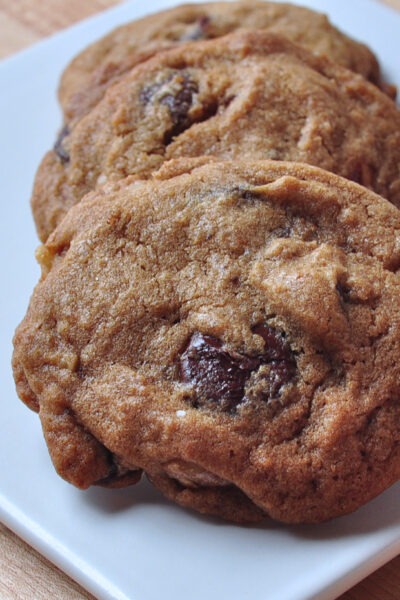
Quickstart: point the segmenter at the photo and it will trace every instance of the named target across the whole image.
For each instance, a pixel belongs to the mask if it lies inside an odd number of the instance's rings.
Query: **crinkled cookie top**
[[[301,164],[274,162],[214,162],[203,159],[167,163],[149,182],[126,180],[93,193],[71,210],[38,254],[44,273],[15,337],[14,370],[20,397],[39,413],[50,454],[60,475],[81,488],[92,484],[123,485],[137,480],[142,469],[159,489],[180,504],[236,521],[256,520],[266,515],[288,522],[317,522],[352,511],[400,478],[400,300],[400,214],[394,206],[361,186],[321,170]]]
[[[321,57],[317,57],[280,36],[261,31],[237,32],[215,40],[191,43],[163,52],[129,72],[120,82],[109,89],[102,101],[71,129],[63,129],[53,151],[46,155],[37,173],[32,200],[33,213],[41,239],[45,240],[69,209],[87,193],[105,183],[132,175],[146,179],[168,159],[214,155],[222,159],[270,159],[300,161],[315,165],[362,183],[400,206],[400,112],[390,99],[361,77]]]
[[[394,89],[382,82],[377,59],[368,47],[348,37],[331,24],[326,16],[306,8],[285,3],[245,2],[186,4],[149,15],[121,26],[83,50],[66,68],[60,82],[59,97],[65,113],[66,120],[70,121],[80,117],[91,109],[103,96],[107,88],[136,65],[163,49],[193,40],[215,39],[241,28],[260,29],[283,35],[292,41],[317,54],[324,55],[339,64],[360,74],[393,95]]]

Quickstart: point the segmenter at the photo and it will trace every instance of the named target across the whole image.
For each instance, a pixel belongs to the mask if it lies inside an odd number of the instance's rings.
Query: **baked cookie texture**
[[[43,275],[33,294],[27,315],[16,332],[13,364],[19,395],[39,416],[54,465],[61,476],[82,489],[93,484],[124,485],[138,479],[141,469],[164,494],[183,506],[238,522],[256,521],[268,515],[283,522],[318,522],[353,511],[400,478],[400,275],[400,214],[397,208],[364,187],[312,166],[275,161],[241,162],[184,159],[165,164],[149,181],[128,180],[103,187],[72,208],[38,253]]]
[[[382,82],[378,61],[368,47],[346,36],[331,24],[326,16],[306,8],[289,4],[251,2],[222,2],[179,6],[123,25],[84,50],[68,66],[62,76],[59,89],[59,98],[64,110],[66,121],[74,120],[90,110],[101,98],[109,85],[114,82],[136,65],[162,49],[192,40],[215,39],[240,28],[263,29],[280,34],[316,53],[325,55],[335,62],[360,74],[393,95],[394,89]]]
[[[45,156],[38,170],[32,197],[32,208],[40,238],[43,242],[72,206],[87,193],[108,181],[120,179],[128,175],[146,179],[168,159],[212,155],[225,159],[270,159],[299,161],[313,164],[361,183],[400,205],[400,112],[390,99],[362,77],[321,57],[317,57],[282,37],[261,31],[243,31],[214,40],[190,43],[161,53],[130,71],[120,82],[110,87],[105,96],[71,131],[65,128],[54,149]]]

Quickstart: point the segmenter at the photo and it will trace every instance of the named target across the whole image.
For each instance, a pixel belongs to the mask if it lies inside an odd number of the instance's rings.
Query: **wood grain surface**
[[[93,597],[4,526],[0,523],[0,600],[93,600]],[[0,58],[6,57],[41,39],[91,15],[120,3],[120,0],[0,0]],[[400,600],[400,556],[377,571],[340,597],[340,600]],[[384,3],[400,10],[400,0],[379,0]]]

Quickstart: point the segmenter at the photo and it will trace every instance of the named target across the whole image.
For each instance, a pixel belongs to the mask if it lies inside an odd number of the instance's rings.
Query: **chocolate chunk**
[[[56,141],[53,148],[55,152],[60,159],[62,163],[66,163],[70,161],[70,156],[68,152],[65,148],[64,143],[65,138],[70,134],[70,130],[68,125],[64,125],[60,132]]]
[[[245,384],[250,372],[258,366],[258,360],[249,359],[245,356],[233,356],[224,349],[221,341],[215,337],[195,332],[192,337],[187,348],[181,357],[181,379],[195,387],[197,397],[196,402],[198,406],[208,402],[215,403],[223,410],[229,411],[239,404],[243,398]]]
[[[178,136],[195,123],[202,122],[210,118],[216,114],[219,106],[217,102],[212,99],[206,103],[197,106],[196,114],[189,115],[193,103],[194,95],[199,93],[198,86],[196,82],[191,79],[188,73],[177,71],[171,74],[161,83],[155,83],[144,88],[140,95],[141,103],[146,104],[158,102],[163,105],[168,107],[169,113],[171,117],[172,124],[164,133],[163,142],[166,147]],[[165,93],[163,89],[165,86]]]
[[[172,120],[173,126],[165,135],[165,144],[168,145],[172,139],[180,134],[192,124],[188,114],[193,102],[193,95],[198,92],[198,85],[188,77],[184,75],[182,78],[180,89],[174,94],[166,94],[161,98],[160,103],[168,107]]]
[[[196,396],[193,402],[194,406],[199,407],[206,405],[227,412],[234,412],[238,405],[246,401],[261,401],[266,402],[278,396],[283,386],[293,379],[295,372],[295,360],[288,344],[282,335],[266,325],[257,325],[252,331],[265,339],[265,349],[262,355],[252,357],[231,350],[225,347],[221,340],[209,335],[204,335],[199,332],[194,333],[180,359],[180,376],[183,381],[193,386]]]
[[[141,469],[128,469],[119,464],[115,457],[109,451],[108,456],[110,464],[110,470],[108,476],[94,483],[96,485],[104,487],[117,488],[135,484],[141,479],[142,472]]]
[[[147,86],[142,89],[140,93],[140,102],[145,105],[146,105],[152,101],[155,95],[159,89],[160,89],[161,85],[155,83],[155,84]]]
[[[264,324],[258,324],[252,328],[253,333],[257,334],[263,338],[265,342],[265,347],[263,357],[263,362],[280,361],[290,362],[293,358],[289,346],[281,333]]]
[[[187,32],[181,37],[181,41],[195,41],[203,39],[206,39],[210,37],[208,33],[209,28],[211,23],[211,18],[207,15],[202,15],[196,22],[193,28]]]

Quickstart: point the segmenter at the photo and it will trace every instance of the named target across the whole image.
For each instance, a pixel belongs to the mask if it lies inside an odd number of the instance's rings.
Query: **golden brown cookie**
[[[393,205],[361,186],[312,166],[277,161],[208,163],[193,160],[169,163],[149,181],[130,180],[100,188],[71,210],[37,255],[44,271],[25,318],[15,334],[14,371],[20,397],[39,413],[50,453],[58,473],[76,486],[86,487],[94,483],[126,483],[143,469],[153,483],[172,499],[185,506],[236,521],[256,520],[267,515],[286,522],[317,522],[353,511],[400,478],[400,212]]]
[[[360,182],[400,205],[400,112],[392,101],[360,76],[323,58],[317,57],[280,36],[260,31],[235,33],[215,40],[192,43],[161,53],[134,69],[119,83],[110,88],[102,101],[70,131],[64,131],[53,150],[46,155],[37,173],[32,200],[33,213],[40,237],[44,241],[69,209],[87,193],[108,181],[117,180],[131,174],[145,179],[166,160],[186,156],[214,155],[224,159],[271,159],[307,162]]]
[[[328,56],[331,60],[356,72],[393,94],[394,90],[382,82],[377,60],[368,47],[346,36],[331,24],[326,16],[306,8],[285,3],[251,2],[223,2],[183,5],[151,15],[123,25],[90,46],[78,55],[65,70],[60,83],[59,96],[67,122],[83,115],[101,99],[107,87],[136,65],[161,49],[188,41],[220,37],[240,28],[263,29],[280,34],[316,53]]]

